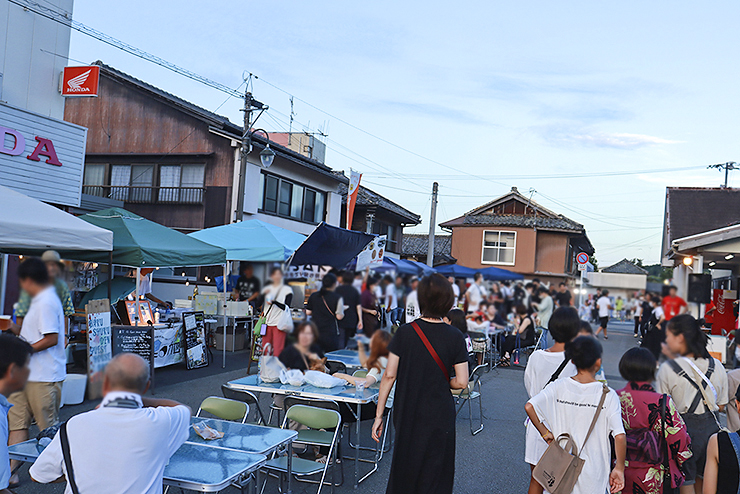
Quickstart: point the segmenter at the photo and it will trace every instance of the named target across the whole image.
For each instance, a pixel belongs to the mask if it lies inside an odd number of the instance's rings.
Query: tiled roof
[[[469,225],[474,225],[523,227],[571,231],[579,233],[584,233],[584,226],[562,215],[555,218],[540,217],[508,214],[504,215],[481,214],[464,216],[462,224]]]
[[[624,259],[613,265],[606,268],[602,269],[602,272],[608,273],[629,274],[647,275],[648,271],[638,266],[627,259]]]
[[[417,225],[421,223],[421,217],[379,194],[365,187],[361,186],[359,187],[356,205],[368,207],[373,206],[384,209],[403,218],[403,223],[409,225]],[[338,192],[342,197],[343,204],[346,205],[347,195],[347,189],[348,185],[345,183],[340,183]]]
[[[736,188],[688,188],[668,187],[666,193],[666,208],[668,236],[669,241],[737,224],[740,219],[740,189]],[[670,249],[670,243],[663,248]]]
[[[404,234],[402,242],[402,255],[412,257],[426,257],[428,252],[428,235],[422,234]],[[456,260],[451,254],[452,237],[449,235],[435,235],[434,250],[434,264],[456,262]]]
[[[99,60],[92,64],[101,67],[101,73],[109,77],[134,86],[197,118],[201,119],[209,124],[223,129],[226,133],[233,134],[235,139],[240,140],[243,132],[243,127],[231,122],[227,117],[217,114],[183,99],[148,83],[119,70],[105,64]],[[320,162],[309,158],[288,148],[270,141],[271,148],[281,157],[337,180],[341,180],[331,168]],[[265,147],[267,140],[263,135],[255,133],[252,138],[256,148],[260,149]]]

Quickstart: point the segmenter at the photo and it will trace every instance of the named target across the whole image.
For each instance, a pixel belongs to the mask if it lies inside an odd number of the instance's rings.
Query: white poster
[[[368,267],[372,268],[376,266],[382,265],[384,256],[387,237],[383,235],[376,237],[368,243],[366,247],[357,255],[357,262],[356,271],[363,271]]]
[[[154,343],[154,367],[158,368],[175,364],[180,363],[184,361],[184,355],[182,339],[183,337],[183,328],[182,324],[176,324],[171,327],[161,328],[155,328],[154,333],[155,340]]]
[[[90,375],[103,370],[112,357],[111,334],[111,325],[110,312],[87,313],[87,322],[89,342],[89,373]]]

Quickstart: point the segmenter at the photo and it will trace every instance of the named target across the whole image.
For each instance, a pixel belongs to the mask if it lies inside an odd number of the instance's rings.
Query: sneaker
[[[634,335],[634,338],[638,338],[638,334],[636,332]]]

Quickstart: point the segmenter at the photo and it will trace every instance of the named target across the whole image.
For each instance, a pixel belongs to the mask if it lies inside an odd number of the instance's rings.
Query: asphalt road
[[[483,377],[484,430],[476,436],[470,435],[467,407],[460,413],[457,424],[456,493],[526,493],[530,469],[524,461],[524,405],[528,397],[523,385],[523,367],[495,369]],[[212,395],[220,396],[220,384],[243,376],[246,371],[246,354],[228,354],[227,369],[221,369],[219,357],[216,366],[190,371],[174,369],[157,371],[156,395],[181,401],[196,410],[203,398]],[[630,323],[610,323],[609,341],[600,340],[604,346],[604,370],[610,386],[615,390],[625,385],[618,372],[618,360],[626,350],[636,344]],[[347,479],[341,488],[335,490],[339,493],[356,492],[360,494],[384,492],[389,472],[391,454],[382,461],[379,470],[354,491],[351,480],[352,462],[345,462],[345,475]],[[63,485],[38,485],[31,482],[25,465],[21,470],[22,485],[14,491],[18,494],[63,494]],[[62,419],[93,408],[97,403],[87,402],[81,405],[63,407]],[[315,485],[300,484],[293,489],[296,493],[317,491]],[[277,492],[277,482],[271,481],[265,492]],[[364,430],[363,443],[370,445],[368,425]],[[269,403],[264,398],[262,408],[266,411]],[[237,489],[226,489],[224,493],[236,493]],[[477,403],[472,412],[477,420]]]

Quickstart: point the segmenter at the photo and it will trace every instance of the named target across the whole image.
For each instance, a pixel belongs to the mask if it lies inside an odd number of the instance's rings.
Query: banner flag
[[[350,169],[350,178],[348,187],[347,206],[347,222],[346,229],[351,230],[355,205],[357,197],[360,182],[362,174],[354,170]]]

